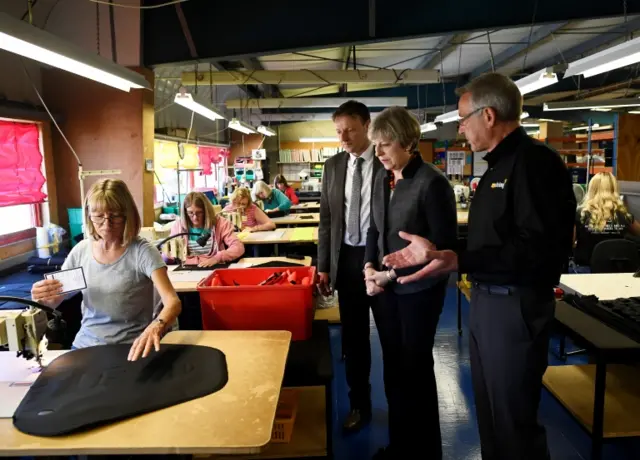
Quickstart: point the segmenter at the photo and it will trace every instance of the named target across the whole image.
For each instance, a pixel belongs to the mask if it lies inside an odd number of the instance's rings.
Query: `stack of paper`
[[[315,227],[298,227],[293,229],[291,236],[291,241],[305,241],[307,242],[314,241],[315,231],[318,229]]]

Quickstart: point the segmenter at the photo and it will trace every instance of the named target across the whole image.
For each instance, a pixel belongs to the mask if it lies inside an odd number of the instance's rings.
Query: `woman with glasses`
[[[132,360],[148,356],[152,349],[159,350],[160,338],[173,324],[181,311],[181,303],[167,275],[166,266],[158,250],[139,236],[141,222],[138,210],[132,196],[125,183],[120,180],[104,179],[92,186],[85,200],[84,209],[87,237],[73,248],[63,265],[62,270],[82,268],[87,286],[83,291],[81,327],[74,340],[72,348],[80,348],[108,344],[132,344],[128,358]],[[34,283],[31,293],[33,300],[53,308],[57,307],[65,298],[62,284],[56,280],[45,280]],[[163,307],[154,319],[154,304],[150,301],[154,296],[154,287],[160,295]]]
[[[216,216],[213,206],[204,194],[197,192],[192,192],[186,195],[182,206],[180,219],[175,221],[171,229],[171,235],[176,235],[182,233],[190,233],[183,236],[186,250],[185,265],[197,265],[201,267],[210,267],[220,263],[226,263],[240,258],[245,252],[244,246],[234,232],[233,224],[224,218]]]
[[[278,189],[273,189],[269,187],[269,185],[262,181],[258,181],[254,184],[253,191],[255,197],[263,202],[264,206],[264,211],[269,215],[276,215],[276,213],[284,215],[289,213],[292,204],[285,194]]]

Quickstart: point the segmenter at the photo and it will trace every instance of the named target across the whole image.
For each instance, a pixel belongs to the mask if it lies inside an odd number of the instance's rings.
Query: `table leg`
[[[279,255],[279,245],[276,243],[274,246],[274,253],[277,258]]]
[[[563,333],[560,338],[559,347],[559,358],[565,360],[566,360],[565,348],[566,342],[566,337]]]
[[[458,283],[456,286],[457,288],[457,320],[458,332],[459,336],[462,336],[462,330],[461,309],[461,291]],[[462,281],[462,277],[460,273],[458,272],[457,276],[458,282],[459,283]]]
[[[592,431],[592,445],[591,460],[601,460],[602,456],[603,438],[603,429],[605,402],[606,374],[607,365],[601,353],[597,355],[596,368],[595,389],[594,400],[594,407]]]

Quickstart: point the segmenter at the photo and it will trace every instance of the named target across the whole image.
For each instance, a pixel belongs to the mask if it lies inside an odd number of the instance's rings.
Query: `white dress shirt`
[[[372,185],[373,175],[374,145],[372,142],[367,149],[360,157],[364,159],[362,166],[362,183],[360,209],[360,240],[356,246],[365,246],[367,233],[369,226]],[[345,208],[344,212],[345,220],[349,216],[351,201],[353,176],[355,171],[357,156],[353,154],[349,154],[347,166],[345,185]],[[344,244],[353,245],[345,225]]]

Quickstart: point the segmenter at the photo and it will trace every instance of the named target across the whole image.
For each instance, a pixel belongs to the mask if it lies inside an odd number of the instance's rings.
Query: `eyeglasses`
[[[187,215],[190,217],[196,217],[196,216],[200,217],[204,215],[204,212],[202,211],[198,211],[194,212],[187,212]]]
[[[467,120],[476,114],[480,112],[486,108],[490,108],[487,106],[483,106],[481,107],[476,109],[470,113],[465,116],[460,118],[457,123],[458,123],[458,126],[461,126],[465,124]]]
[[[109,216],[102,215],[98,215],[90,214],[90,220],[94,223],[99,224],[103,224],[107,220],[114,224],[119,224],[125,221],[125,216],[117,214],[107,215]]]

